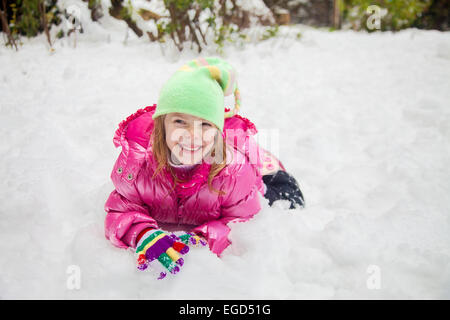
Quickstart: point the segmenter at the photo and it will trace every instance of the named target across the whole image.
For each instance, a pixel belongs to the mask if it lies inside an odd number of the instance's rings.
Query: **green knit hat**
[[[177,70],[173,76],[166,82],[161,90],[156,109],[152,118],[154,119],[161,115],[175,112],[184,113],[199,117],[214,123],[223,133],[224,119],[233,116],[239,111],[240,105],[240,96],[236,81],[236,72],[227,62],[219,58],[213,57],[202,57],[190,61]],[[224,97],[233,93],[235,96],[235,105],[233,110],[225,112],[224,105]]]

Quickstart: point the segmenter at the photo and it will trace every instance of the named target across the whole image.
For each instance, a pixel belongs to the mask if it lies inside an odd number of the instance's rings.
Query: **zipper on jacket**
[[[183,204],[180,198],[177,197],[177,219],[178,225],[180,225],[181,215],[181,211],[183,207]]]

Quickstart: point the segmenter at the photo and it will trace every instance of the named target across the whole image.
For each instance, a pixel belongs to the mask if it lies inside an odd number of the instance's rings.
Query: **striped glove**
[[[179,240],[180,241],[187,245],[188,245],[196,247],[202,247],[207,245],[207,243],[206,239],[194,233],[185,233],[177,237]]]
[[[137,264],[137,268],[143,271],[155,260],[157,260],[155,267],[157,270],[160,265],[164,268],[159,275],[158,279],[162,279],[167,276],[167,271],[174,274],[180,271],[180,267],[184,264],[184,260],[179,254],[185,255],[189,250],[189,247],[184,243],[180,241],[178,237],[173,234],[168,234],[159,229],[150,229],[141,236],[136,247]]]

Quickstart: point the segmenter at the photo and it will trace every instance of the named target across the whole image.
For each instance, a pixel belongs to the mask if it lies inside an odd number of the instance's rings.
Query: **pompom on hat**
[[[224,123],[224,119],[233,116],[238,113],[240,106],[240,95],[236,81],[236,73],[233,67],[221,58],[213,57],[201,57],[190,61],[177,70],[162,87],[153,119],[161,115],[175,112],[188,114],[202,118],[213,123],[223,132]],[[234,93],[235,99],[235,104],[234,108],[226,112],[224,108],[224,97]]]

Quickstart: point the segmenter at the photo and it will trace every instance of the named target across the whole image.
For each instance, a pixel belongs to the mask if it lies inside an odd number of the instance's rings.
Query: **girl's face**
[[[200,163],[203,158],[209,153],[214,145],[214,138],[219,131],[214,124],[204,119],[192,115],[181,113],[170,113],[165,116],[164,123],[167,145],[171,153],[171,158],[174,163],[189,165]]]

